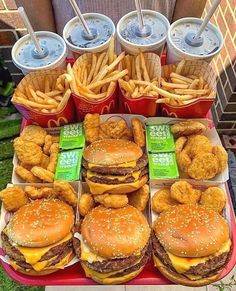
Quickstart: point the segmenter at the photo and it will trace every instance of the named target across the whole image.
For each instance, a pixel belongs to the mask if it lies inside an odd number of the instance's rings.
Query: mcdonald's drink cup
[[[169,64],[178,62],[182,59],[197,59],[209,62],[221,51],[223,44],[223,37],[220,30],[215,26],[210,23],[209,22],[201,35],[198,39],[194,38],[200,27],[203,21],[202,19],[190,17],[186,17],[178,20],[172,23],[168,32],[167,43],[167,63]]]
[[[168,19],[162,14],[152,10],[142,10],[144,19],[144,27],[142,30],[139,28],[138,21],[137,11],[133,11],[123,16],[119,21],[117,25],[117,37],[122,47],[127,53],[132,54],[138,54],[140,49],[144,52],[153,52],[161,55],[166,39],[168,30],[170,25]]]
[[[87,13],[83,15],[85,20],[91,32],[91,36],[86,33],[78,17],[72,18],[65,26],[63,30],[63,37],[68,47],[72,52],[75,58],[77,58],[82,54],[87,52],[91,52],[95,53],[103,51],[108,47],[111,38],[115,33],[115,26],[111,19],[103,14],[95,13]]]
[[[26,35],[19,39],[14,45],[12,49],[12,58],[13,62],[25,75],[32,71],[46,69],[50,69],[65,68],[66,64],[67,50],[66,45],[62,37],[61,37],[55,33],[47,31],[39,31],[35,33],[44,52],[44,55],[39,55],[31,38],[29,34]]]

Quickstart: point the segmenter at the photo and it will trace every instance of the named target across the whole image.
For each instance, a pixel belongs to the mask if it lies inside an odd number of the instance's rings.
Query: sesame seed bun
[[[81,232],[83,239],[88,245],[92,252],[104,258],[122,258],[137,254],[144,248],[148,241],[150,236],[150,228],[144,215],[132,206],[128,205],[124,207],[116,209],[108,208],[101,206],[95,208],[86,215],[81,226]]]
[[[83,155],[84,158],[87,162],[99,165],[109,165],[109,166],[138,160],[143,154],[142,149],[138,145],[133,142],[121,139],[107,139],[103,140],[100,140],[93,143],[85,148]]]
[[[202,257],[211,255],[217,252],[229,238],[229,228],[226,220],[218,213],[202,206],[191,204],[172,206],[171,209],[161,213],[153,224],[153,228],[157,237],[165,250],[179,257]]]
[[[10,240],[17,244],[21,246],[30,247],[43,247],[48,246],[57,242],[61,240],[66,237],[71,230],[74,224],[74,215],[72,207],[65,203],[59,200],[55,199],[49,200],[44,199],[40,200],[37,200],[22,207],[18,211],[14,213],[7,227],[7,233]]]
[[[166,267],[156,256],[155,259],[155,265],[158,269],[162,275],[171,281],[177,284],[181,285],[197,287],[204,286],[208,285],[218,280],[219,277],[222,271],[222,269],[217,271],[218,272],[213,275],[208,277],[202,277],[201,279],[193,280],[189,279],[186,277],[182,275],[172,271],[171,269]]]

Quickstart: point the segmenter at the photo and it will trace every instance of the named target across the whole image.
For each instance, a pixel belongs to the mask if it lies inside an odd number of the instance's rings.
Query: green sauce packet
[[[59,153],[57,165],[55,175],[55,180],[75,181],[80,180],[81,161],[83,153],[83,149],[76,149],[74,150],[66,151]]]
[[[171,152],[172,153],[156,153],[150,154],[148,155],[149,161],[149,171],[150,179],[169,179],[178,178],[179,176],[178,170],[175,153]]]
[[[68,149],[83,148],[85,144],[85,137],[84,133],[83,124],[81,123],[76,123],[74,124],[65,125],[61,128],[60,133],[60,138],[59,145],[60,149],[66,150]]]
[[[151,125],[147,126],[147,131],[146,129],[147,135],[147,148],[149,152],[157,153],[158,152],[170,152],[175,151],[175,146],[173,134],[172,134],[170,125],[164,124],[160,124],[162,125]]]

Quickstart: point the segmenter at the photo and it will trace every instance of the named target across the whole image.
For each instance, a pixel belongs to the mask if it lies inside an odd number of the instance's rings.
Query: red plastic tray
[[[7,273],[12,279],[25,285],[43,286],[50,285],[97,285],[97,283],[92,280],[85,277],[85,274],[79,262],[65,269],[46,276],[37,277],[24,275],[12,269],[7,263],[1,262],[3,267]],[[146,265],[144,269],[137,277],[130,281],[124,284],[129,285],[169,285],[173,283],[168,280],[160,274],[156,268],[155,269],[152,261]],[[229,190],[226,184],[226,191],[228,196],[228,200],[230,209],[231,231],[232,239],[232,250],[231,257],[225,268],[221,275],[220,279],[224,278],[228,273],[232,270],[236,263],[236,225],[234,213]],[[3,255],[2,249],[0,247],[0,254]]]

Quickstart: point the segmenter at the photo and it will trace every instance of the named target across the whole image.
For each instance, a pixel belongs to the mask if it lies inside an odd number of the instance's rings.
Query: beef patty
[[[91,167],[90,170],[94,172],[96,172],[100,174],[115,175],[126,175],[139,170],[147,166],[148,162],[148,159],[146,154],[143,154],[142,157],[141,157],[137,160],[136,165],[135,167],[118,167],[116,166],[112,167],[100,166],[102,167],[95,166]],[[89,169],[88,164],[88,162],[87,161],[83,159],[82,162],[82,166],[83,164],[84,168]]]
[[[124,180],[121,181],[118,179],[117,178],[113,179],[108,178],[106,175],[103,175],[99,174],[102,176],[92,176],[89,180],[95,183],[98,183],[110,185],[115,185],[125,183],[131,183],[136,181],[136,179],[130,174],[127,175]],[[139,179],[148,173],[148,168],[146,167],[142,169],[141,170],[138,180]],[[86,177],[86,170],[82,171],[83,178],[84,177]]]
[[[208,260],[205,263],[201,263],[195,266],[189,267],[191,268],[184,273],[186,274],[191,274],[205,276],[213,275],[215,273],[225,265],[227,261],[229,256],[229,252],[225,252],[218,256],[216,256]],[[171,261],[165,250],[159,241],[155,234],[152,234],[152,241],[154,253],[162,262],[163,264],[176,273],[177,273],[173,266],[172,267]]]
[[[149,241],[146,245],[142,250],[139,256],[131,256],[124,258],[109,259],[101,261],[101,262],[97,261],[97,262],[90,263],[87,261],[80,261],[82,262],[89,268],[97,272],[101,273],[105,273],[112,272],[127,268],[132,265],[138,260],[141,259],[141,261],[137,264],[134,266],[142,266],[142,264],[146,264],[146,263],[150,257],[151,253],[151,240],[149,240]],[[80,257],[80,240],[76,238],[73,238],[73,243],[74,249],[78,257],[79,255]]]
[[[4,253],[8,255],[12,260],[16,261],[18,265],[24,267],[22,268],[32,269],[31,265],[27,263],[26,263],[25,259],[23,255],[12,243],[4,232],[2,232],[1,235],[2,242],[2,246]],[[56,259],[51,262],[49,262],[50,266],[55,264],[57,263],[63,258],[71,251],[72,247],[72,239],[69,240],[58,245],[52,248],[46,253],[43,255],[39,261],[40,262],[51,259],[51,258],[56,257],[54,258]]]

